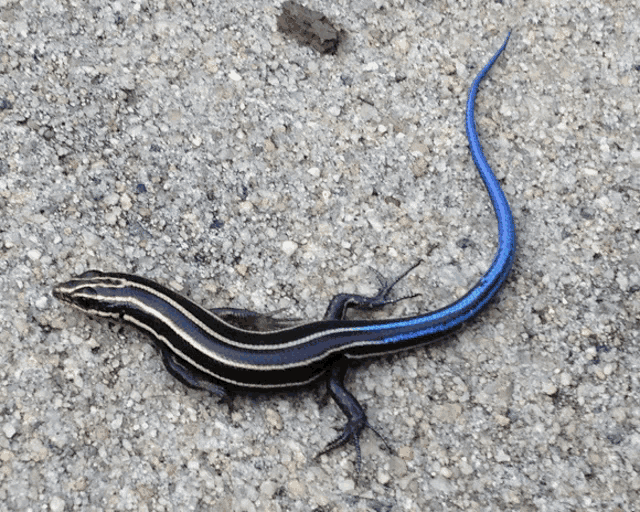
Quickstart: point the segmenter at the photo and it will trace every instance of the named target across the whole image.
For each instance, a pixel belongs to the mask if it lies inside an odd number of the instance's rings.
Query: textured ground
[[[277,3],[261,1],[0,1],[0,510],[77,510],[390,511],[519,510],[564,511],[637,510],[640,499],[640,127],[640,12],[635,1],[531,2],[315,0],[304,4],[325,14],[348,33],[336,55],[323,56],[276,31]],[[233,306],[303,318],[321,318],[330,297],[340,291],[374,292],[377,282],[371,267],[393,276],[421,257],[426,261],[399,286],[397,294],[423,294],[379,314],[401,316],[441,307],[465,292],[489,265],[495,248],[496,227],[489,202],[468,153],[463,120],[467,90],[475,74],[512,29],[512,41],[480,89],[477,118],[481,141],[512,205],[518,232],[518,256],[511,276],[495,303],[447,344],[368,361],[349,373],[347,385],[367,408],[371,423],[388,436],[397,453],[391,455],[370,432],[363,436],[363,472],[356,482],[352,446],[313,460],[344,420],[336,405],[324,400],[322,386],[289,394],[238,397],[233,413],[205,393],[187,389],[167,374],[155,349],[138,332],[78,314],[50,297],[51,285],[90,268],[136,272],[174,287],[208,307]]]

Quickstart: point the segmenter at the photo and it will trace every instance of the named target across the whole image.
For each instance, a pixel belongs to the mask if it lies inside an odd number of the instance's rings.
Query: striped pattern
[[[266,389],[304,385],[316,379],[328,369],[335,358],[343,355],[356,358],[385,353],[417,345],[420,339],[388,341],[403,332],[411,334],[415,329],[410,319],[393,323],[364,321],[328,320],[308,323],[291,328],[260,332],[240,328],[163,286],[142,277],[119,273],[106,273],[92,270],[54,288],[54,296],[89,314],[124,321],[147,333],[162,347],[168,349],[183,362],[220,382],[239,387]],[[434,338],[427,336],[421,340],[424,344]]]
[[[364,412],[353,396],[344,387],[345,360],[385,354],[438,340],[447,335],[475,316],[484,308],[506,280],[514,260],[516,245],[515,229],[510,207],[484,155],[478,138],[474,117],[474,105],[480,83],[506,46],[509,36],[472,83],[467,104],[466,128],[473,160],[486,187],[497,218],[499,237],[497,252],[487,272],[462,298],[439,310],[408,318],[372,321],[358,320],[342,320],[347,309],[364,303],[376,307],[384,303],[378,298],[343,295],[335,296],[324,320],[293,326],[257,331],[242,328],[226,319],[230,315],[207,311],[179,294],[157,283],[135,275],[90,271],[54,288],[53,293],[55,297],[89,314],[121,320],[130,324],[149,334],[162,349],[169,371],[191,385],[201,382],[200,374],[225,387],[268,389],[305,385],[331,370],[328,389],[349,420],[342,435],[327,448],[338,446],[350,439],[354,439],[358,451],[358,434],[368,424]]]

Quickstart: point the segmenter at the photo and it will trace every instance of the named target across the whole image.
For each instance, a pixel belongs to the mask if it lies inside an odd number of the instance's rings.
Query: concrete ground
[[[304,5],[324,13],[347,33],[336,55],[322,55],[275,30],[279,3],[260,1],[0,1],[0,510],[273,511],[640,511],[640,215],[640,10],[635,1],[428,1],[315,0]],[[353,446],[313,458],[345,422],[320,385],[290,393],[237,396],[233,411],[204,392],[188,389],[170,376],[148,338],[133,329],[88,317],[52,299],[52,285],[91,268],[136,273],[170,286],[207,307],[236,307],[300,318],[320,319],[332,295],[341,292],[375,293],[376,273],[394,276],[421,258],[425,262],[398,285],[395,296],[422,294],[375,314],[376,319],[412,315],[442,307],[463,294],[485,272],[495,252],[496,224],[488,197],[470,158],[463,124],[468,86],[511,29],[511,41],[480,89],[476,118],[482,144],[513,208],[519,248],[510,279],[491,306],[447,343],[365,361],[348,372],[347,385],[366,408],[371,423],[390,440],[393,454],[370,432],[363,433],[363,470],[357,479]]]

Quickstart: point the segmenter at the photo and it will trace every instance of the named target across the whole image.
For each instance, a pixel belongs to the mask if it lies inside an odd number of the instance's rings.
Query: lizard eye
[[[97,292],[95,288],[91,287],[85,287],[75,293],[70,297],[71,301],[75,303],[79,307],[85,310],[95,309],[96,303]]]

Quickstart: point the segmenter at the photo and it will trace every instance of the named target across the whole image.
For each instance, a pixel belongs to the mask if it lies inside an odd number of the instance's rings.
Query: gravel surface
[[[640,11],[635,1],[481,1],[321,0],[303,4],[323,13],[346,34],[336,55],[322,55],[276,30],[279,3],[259,1],[0,1],[0,510],[25,511],[453,511],[459,510],[640,511],[640,127]],[[496,225],[488,198],[470,158],[464,128],[465,97],[474,75],[499,46],[510,29],[511,42],[482,85],[476,118],[483,146],[513,208],[519,243],[514,271],[492,306],[447,343],[366,361],[348,373],[347,385],[367,409],[370,421],[396,449],[392,454],[371,431],[363,434],[363,470],[357,479],[353,446],[313,458],[345,421],[321,385],[289,393],[238,396],[233,409],[172,379],[149,340],[131,328],[89,318],[53,300],[52,285],[91,268],[138,273],[173,287],[207,307],[236,307],[300,318],[321,318],[331,296],[339,292],[375,293],[377,271],[392,277],[422,257],[426,261],[399,285],[395,295],[422,294],[376,314],[380,317],[411,315],[441,307],[464,293],[488,267],[495,249]]]

